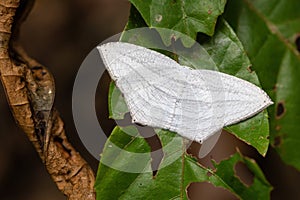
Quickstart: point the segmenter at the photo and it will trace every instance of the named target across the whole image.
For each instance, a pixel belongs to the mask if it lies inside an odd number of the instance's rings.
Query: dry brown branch
[[[0,71],[1,79],[10,107],[15,119],[18,124],[26,134],[38,153],[52,178],[58,187],[70,200],[81,199],[90,200],[95,199],[95,194],[93,189],[95,178],[92,169],[67,140],[64,129],[64,124],[58,113],[52,106],[54,98],[55,88],[53,79],[51,74],[45,67],[29,57],[17,43],[18,31],[24,17],[29,12],[34,0],[0,0]]]

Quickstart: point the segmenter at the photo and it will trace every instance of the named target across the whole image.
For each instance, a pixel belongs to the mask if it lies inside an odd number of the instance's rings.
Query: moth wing
[[[190,86],[187,79],[198,79],[197,84],[204,85],[201,77],[196,77],[190,76],[192,69],[188,67],[182,66],[173,60],[162,54],[133,44],[116,42],[117,43],[108,43],[97,48],[113,80],[124,95],[126,103],[129,108],[131,115],[134,121],[145,125],[167,129],[176,132],[184,137],[201,143],[205,135],[210,135],[210,133],[215,131],[215,127],[209,127],[213,112],[207,111],[207,106],[205,102],[210,101],[209,97],[209,92],[206,87],[199,87],[195,84]],[[217,128],[222,128],[222,125]],[[206,98],[205,101],[201,100]]]
[[[181,67],[178,63],[164,55],[140,46],[127,43],[117,42],[109,43],[97,47],[108,71],[114,81],[123,94],[128,107],[134,121],[146,125],[163,128],[168,128],[171,120],[170,118],[170,114],[173,110],[174,102],[176,101],[177,91],[178,87],[174,87],[174,85],[169,81],[168,77],[179,76],[176,78],[182,80],[184,79],[178,71]]]
[[[212,106],[214,107],[215,111],[216,120],[219,120],[225,126],[231,125],[251,117],[260,112],[267,107],[273,103],[269,97],[262,89],[255,85],[249,82],[239,78],[223,73],[215,71],[207,70],[196,70],[196,72],[202,75],[205,79],[205,83],[209,89],[211,94],[212,100]]]
[[[258,87],[244,80],[219,72],[207,70],[193,70],[187,67],[179,65],[178,63],[164,55],[146,48],[127,43],[116,42],[107,44],[97,47],[108,71],[118,87],[124,95],[128,107],[134,121],[142,124],[171,130],[187,138],[201,143],[209,138],[217,132],[224,126],[238,122],[254,115],[262,110],[272,103],[266,93]],[[201,152],[207,152],[208,147],[213,146],[208,143]],[[211,144],[217,140],[211,138]]]
[[[149,70],[153,70],[152,71],[156,70],[163,71],[161,70],[167,71],[175,68],[173,66],[181,67],[178,63],[166,56],[162,54],[152,50],[143,47],[128,43],[122,42],[110,42],[97,47],[97,48],[112,79],[116,81],[117,79],[130,75],[134,71],[139,69],[148,70],[143,72],[145,73]]]

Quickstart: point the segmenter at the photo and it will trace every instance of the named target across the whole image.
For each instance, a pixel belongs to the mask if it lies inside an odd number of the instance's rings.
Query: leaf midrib
[[[281,33],[276,25],[271,21],[262,13],[248,0],[243,0],[248,8],[256,14],[266,25],[269,31],[276,36],[297,58],[300,62],[300,54],[293,46],[285,36]]]

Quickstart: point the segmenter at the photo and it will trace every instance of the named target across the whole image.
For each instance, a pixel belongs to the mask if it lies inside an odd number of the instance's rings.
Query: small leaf
[[[150,156],[149,147],[143,138],[141,138],[137,135],[133,136],[126,133],[128,130],[116,127],[109,138],[103,151],[98,171],[95,187],[97,195],[97,199],[187,199],[186,189],[191,182],[208,182],[217,187],[221,187],[231,192],[238,197],[244,199],[268,199],[271,189],[271,187],[258,166],[254,160],[244,157],[239,153],[234,154],[232,157],[219,163],[214,164],[216,170],[212,170],[199,165],[195,159],[185,153],[185,149],[184,140],[173,133],[167,131],[157,130],[157,134],[162,142],[163,149],[165,156],[156,177],[152,177],[152,173],[150,164],[151,160]],[[246,186],[235,176],[234,167],[238,162],[244,163],[253,174],[255,178],[251,186]]]
[[[160,1],[142,0],[129,0],[137,9],[146,23],[148,27],[153,28],[158,27],[171,29],[180,32],[189,36],[195,40],[198,32],[204,33],[211,36],[214,34],[214,30],[215,26],[218,16],[223,13],[226,2],[226,0],[191,0],[187,1],[177,0],[164,0]],[[167,46],[171,44],[172,37],[176,40],[181,36],[175,34],[173,35],[166,35],[162,31],[161,36],[163,40]],[[183,40],[186,45],[190,46],[191,44],[184,40]]]

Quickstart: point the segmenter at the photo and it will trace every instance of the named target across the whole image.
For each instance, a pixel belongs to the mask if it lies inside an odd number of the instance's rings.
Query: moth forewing
[[[206,70],[195,70],[179,64],[165,55],[143,47],[132,44],[120,42],[111,42],[97,47],[104,62],[106,68],[114,81],[123,94],[130,112],[135,123],[166,129],[176,132],[182,136],[191,140],[201,143],[207,141],[200,152],[200,156],[203,157],[210,151],[217,141],[223,126],[230,125],[246,119],[258,113],[273,103],[268,96],[263,90],[251,83],[236,77],[216,71]]]

